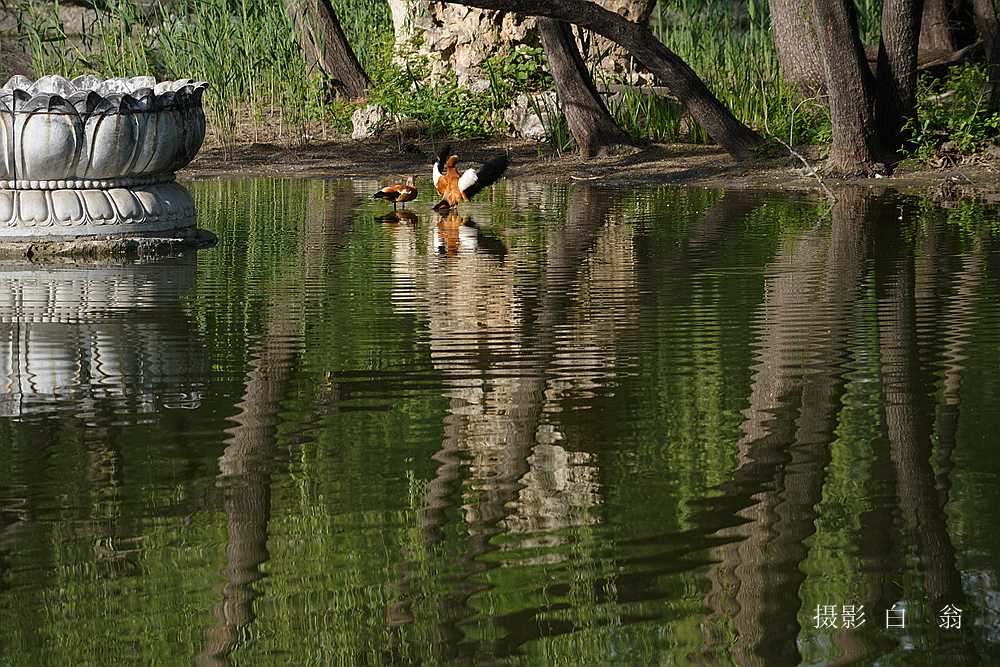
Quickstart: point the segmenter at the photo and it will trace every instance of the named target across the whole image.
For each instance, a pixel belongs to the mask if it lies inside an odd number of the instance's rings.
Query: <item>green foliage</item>
[[[488,59],[485,63],[490,86],[480,94],[459,84],[453,73],[433,74],[429,63],[425,57],[413,55],[404,58],[402,64],[390,63],[381,69],[372,71],[374,88],[370,95],[369,101],[383,106],[392,113],[414,118],[425,123],[433,136],[472,137],[500,133],[507,129],[500,115],[520,93],[540,91],[552,85],[542,49],[519,45],[513,49],[504,50]]]
[[[780,75],[778,59],[771,32],[767,2],[751,0],[745,4],[713,1],[707,3],[682,0],[674,3],[659,3],[651,23],[658,37],[694,69],[710,89],[740,120],[759,131],[775,135],[792,144],[817,143],[829,138],[829,116],[825,107],[815,99],[803,100],[797,92],[784,84]],[[705,144],[711,141],[706,132],[697,125],[679,123],[680,109],[672,113],[652,115],[644,130],[650,138],[666,141],[687,140]],[[625,114],[616,114],[620,120],[625,115],[625,127],[635,127],[630,117],[643,116],[628,103]]]
[[[164,78],[198,78],[210,83],[205,105],[214,131],[227,148],[267,131],[286,139],[304,136],[306,123],[317,122],[337,133],[350,129],[351,103],[329,99],[323,75],[307,67],[281,3],[264,0],[183,0],[145,12],[131,0],[108,0],[92,23],[83,26],[79,36],[71,34],[78,27],[61,25],[57,2],[46,6],[19,0],[19,38],[37,71],[72,76],[89,72],[105,76],[151,74]],[[830,137],[829,113],[819,99],[804,99],[781,80],[766,1],[678,0],[659,3],[650,23],[659,38],[697,71],[712,92],[741,120],[757,130],[791,144],[826,144]],[[483,64],[489,87],[475,91],[459,85],[453,72],[433,74],[426,58],[394,59],[392,20],[386,0],[332,0],[343,29],[374,84],[369,101],[425,123],[433,136],[474,137],[508,132],[501,113],[522,93],[534,93],[554,88],[543,49],[525,44],[499,51]],[[951,141],[959,152],[975,151],[1000,132],[1000,118],[986,110],[985,68],[980,65],[963,65],[943,82],[925,78],[920,83],[918,119],[906,125],[912,139],[910,154],[922,158],[933,156],[944,141]],[[609,109],[619,124],[636,140],[711,143],[711,138],[670,99],[626,88],[608,98]],[[578,34],[595,79],[602,88],[630,82],[611,78],[593,65],[609,55],[613,47],[583,30]],[[860,33],[866,43],[876,42],[880,31],[881,0],[856,0]],[[536,110],[542,118],[557,117],[548,129],[551,143],[560,151],[572,144],[560,108]],[[531,105],[545,104],[532,96]]]
[[[611,97],[608,101],[609,110],[619,126],[631,135],[633,139],[666,142],[676,141],[683,136],[682,115],[679,108],[662,97],[642,93],[634,89],[625,89],[619,94]]]
[[[549,88],[555,83],[548,71],[548,65],[544,50],[540,47],[533,47],[521,43],[512,49],[506,49],[486,59],[486,67],[491,76],[491,82],[496,86],[507,86],[509,94],[515,91],[537,91]]]
[[[369,97],[370,102],[383,106],[391,113],[416,119],[426,124],[429,132],[434,136],[451,136],[466,137],[483,135],[489,132],[493,108],[492,102],[487,96],[475,95],[466,88],[459,86],[453,74],[444,75],[432,83],[429,65],[425,58],[414,56],[406,59],[402,66],[394,65],[380,71],[373,72],[374,88]]]
[[[941,146],[947,142],[951,143],[956,151],[962,153],[973,153],[1000,136],[1000,113],[991,112],[988,107],[989,88],[986,66],[980,63],[964,63],[952,69],[947,78],[937,80],[929,76],[922,77],[918,84],[917,116],[906,122],[904,128],[911,136],[908,154],[920,158],[929,158],[935,156]]]
[[[87,73],[109,76],[149,74],[162,78],[196,78],[210,83],[204,102],[212,125],[227,148],[239,138],[255,138],[265,125],[293,129],[311,120],[324,120],[336,125],[347,109],[344,104],[327,101],[323,76],[307,67],[294,36],[292,23],[280,3],[267,0],[180,0],[146,13],[130,0],[108,0],[93,22],[79,26],[62,26],[56,5],[37,5],[24,0],[19,7],[19,34],[23,47],[30,53],[35,71],[72,76]],[[336,4],[346,18],[343,29],[354,42],[360,61],[370,66],[385,58],[391,41],[391,22],[387,22],[388,6],[376,0],[337,0]]]
[[[344,32],[364,69],[369,72],[378,69],[391,59],[393,42],[392,18],[388,3],[384,0],[330,0]]]

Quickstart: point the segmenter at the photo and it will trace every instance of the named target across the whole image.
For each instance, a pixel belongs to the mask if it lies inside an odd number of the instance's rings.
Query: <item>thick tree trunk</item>
[[[973,4],[974,20],[976,28],[983,42],[985,53],[990,54],[994,53],[994,51],[1000,38],[997,12],[993,0],[973,0]]]
[[[832,141],[829,164],[830,171],[848,173],[868,173],[873,170],[879,150],[874,113],[872,76],[858,35],[856,15],[852,0],[813,0],[821,54],[826,74],[832,125]]]
[[[876,115],[882,145],[886,147],[897,147],[900,142],[900,131],[904,122],[914,114],[916,100],[917,56],[923,0],[885,0],[882,12],[882,36],[879,48],[876,77],[877,85]]]
[[[709,90],[690,66],[661,43],[647,26],[630,21],[587,0],[553,0],[543,3],[526,0],[457,0],[455,4],[486,9],[559,19],[593,31],[627,49],[638,61],[658,78],[682,104],[686,110],[722,148],[738,159],[752,158],[754,150],[762,141],[760,136],[737,119]]]
[[[1000,23],[993,0],[974,0],[974,19],[977,30],[983,42],[989,68],[989,79],[992,90],[990,101],[990,110],[995,111],[1000,111]]]
[[[610,147],[631,143],[629,136],[616,124],[593,83],[577,47],[570,24],[552,19],[544,18],[537,21],[542,43],[548,58],[569,130],[583,155],[592,156],[605,153]]]
[[[783,79],[797,88],[803,95],[814,96],[825,92],[825,74],[819,50],[817,34],[810,0],[769,0],[769,6],[773,33]]]
[[[957,47],[951,24],[953,9],[953,0],[924,0],[919,43],[921,49],[939,51],[954,51]]]
[[[371,85],[371,81],[360,64],[342,29],[330,0],[282,0],[287,13],[292,17],[299,43],[308,64],[321,70],[330,78],[333,86],[340,89],[350,98],[361,97]]]

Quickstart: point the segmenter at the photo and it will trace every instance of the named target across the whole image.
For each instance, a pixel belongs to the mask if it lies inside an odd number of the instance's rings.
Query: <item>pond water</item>
[[[645,187],[627,190],[503,183],[458,214],[439,219],[425,196],[395,221],[375,220],[387,207],[369,199],[375,181],[246,180],[193,182],[201,223],[221,239],[216,248],[167,261],[112,265],[0,265],[0,662],[15,664],[525,663],[540,664],[996,664],[1000,657],[1000,211],[966,201],[945,208],[914,198],[843,191],[837,204],[770,194]]]

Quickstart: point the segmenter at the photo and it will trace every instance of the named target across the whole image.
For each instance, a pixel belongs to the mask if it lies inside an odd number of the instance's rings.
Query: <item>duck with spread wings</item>
[[[458,156],[451,154],[450,147],[446,146],[440,152],[433,166],[433,181],[438,192],[443,199],[433,207],[437,211],[447,210],[463,201],[468,201],[481,190],[496,182],[504,173],[508,165],[508,158],[502,155],[493,158],[484,163],[479,169],[468,169],[460,174],[457,168]]]

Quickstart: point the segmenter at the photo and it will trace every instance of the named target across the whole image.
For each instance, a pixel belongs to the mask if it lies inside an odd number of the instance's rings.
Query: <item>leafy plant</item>
[[[540,47],[532,47],[525,44],[519,44],[510,49],[506,49],[492,56],[485,61],[486,68],[497,77],[497,84],[503,82],[513,90],[529,92],[544,90],[552,87],[554,82],[548,70],[548,65],[544,50]]]
[[[910,136],[909,155],[924,159],[933,157],[946,142],[952,144],[955,151],[963,153],[975,152],[1000,136],[1000,114],[989,111],[987,100],[989,92],[986,65],[979,63],[964,63],[953,68],[947,77],[939,80],[928,76],[922,77],[918,83],[916,116],[905,123],[904,129]]]

